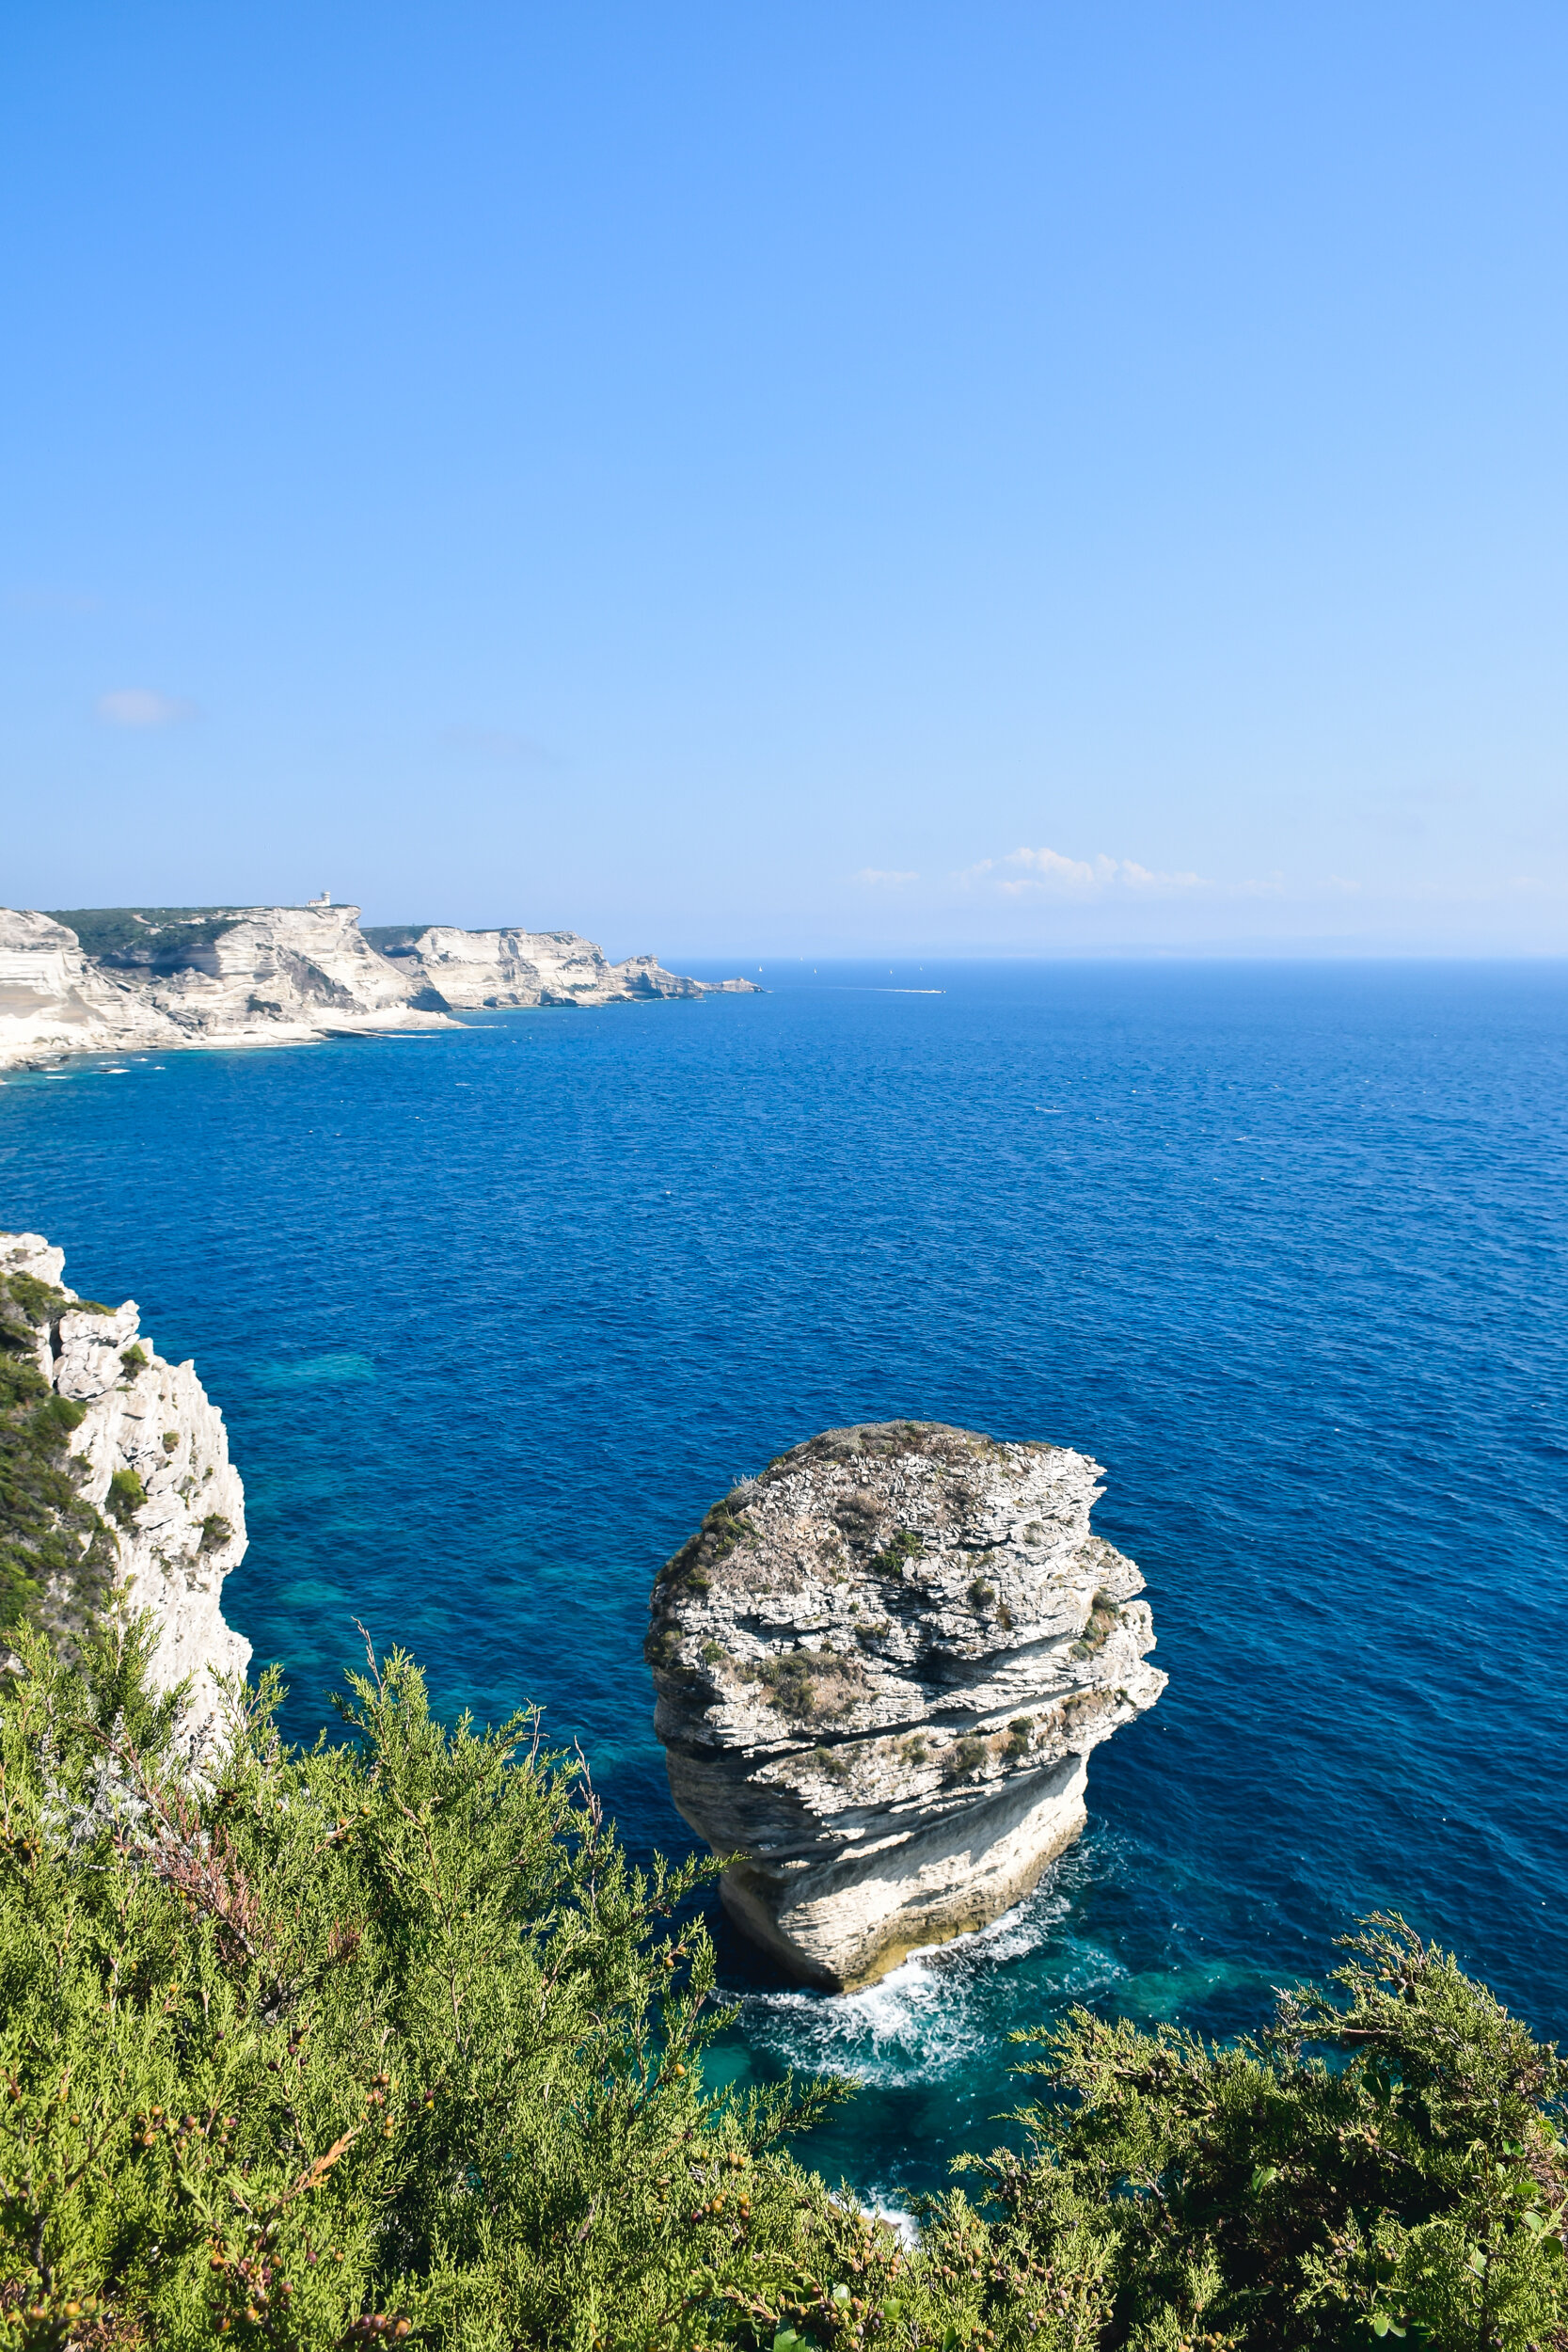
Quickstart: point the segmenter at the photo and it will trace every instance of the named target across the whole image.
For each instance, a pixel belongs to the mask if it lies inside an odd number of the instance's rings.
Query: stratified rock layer
[[[612,965],[594,943],[568,930],[538,933],[509,928],[483,932],[435,925],[404,933],[380,930],[374,934],[389,959],[405,965],[451,1006],[467,1009],[524,1009],[544,1006],[595,1006],[657,998],[696,998],[714,993],[756,993],[754,983],[738,978],[709,984],[664,971],[655,956],[642,954]]]
[[[182,1727],[188,1744],[198,1748],[214,1732],[221,1701],[211,1671],[243,1674],[252,1650],[221,1616],[221,1586],[246,1549],[243,1486],[230,1461],[222,1416],[206,1396],[191,1361],[171,1365],[139,1333],[139,1311],[133,1300],[112,1310],[83,1303],[61,1281],[64,1253],[37,1233],[0,1232],[0,1271],[9,1328],[29,1335],[38,1371],[54,1394],[82,1408],[70,1432],[65,1459],[71,1484],[99,1518],[96,1529],[71,1528],[71,1542],[84,1553],[107,1554],[93,1575],[95,1602],[120,1596],[131,1609],[150,1611],[158,1629],[150,1679],[165,1690],[190,1677],[191,1690]],[[35,1613],[45,1629],[68,1644],[81,1631],[88,1602],[79,1575],[56,1572],[45,1577]],[[10,1277],[25,1278],[13,1294]]]
[[[365,941],[353,906],[309,905],[304,907],[226,910],[101,911],[97,926],[107,944],[93,954],[71,927],[39,912],[0,910],[0,1065],[77,1052],[117,1053],[197,1046],[300,1043],[335,1036],[448,1026],[451,1017],[417,974],[398,968]]]
[[[1037,1442],[1008,1443],[939,1424],[899,1422],[831,1431],[783,1455],[716,1505],[656,1584],[646,1652],[657,1692],[656,1718],[676,1809],[727,1865],[720,1885],[733,1917],[797,1979],[838,1990],[875,1980],[911,1950],[983,1926],[1017,1900],[1083,1826],[1087,1753],[1157,1699],[1166,1677],[1145,1661],[1155,1637],[1137,1566],[1089,1531],[1101,1467],[1081,1454]]]
[[[360,929],[357,908],[321,901],[296,908],[75,910],[69,921],[34,911],[0,910],[0,1066],[41,1063],[69,1053],[129,1053],[194,1047],[296,1044],[328,1038],[450,1027],[453,1007],[465,1009],[601,1005],[757,991],[751,980],[702,982],[665,971],[652,955],[610,963],[595,944],[570,932],[468,931],[444,927]]]
[[[33,1057],[44,1058],[77,1051],[115,1052],[154,1048],[174,1042],[170,1024],[131,979],[105,972],[84,954],[75,932],[40,912],[0,909],[0,1067]]]
[[[280,1043],[290,1032],[297,1038],[446,1025],[446,1009],[416,975],[400,969],[373,948],[360,931],[354,905],[245,910],[208,940],[194,941],[176,968],[148,967],[145,986],[152,1003],[189,1041],[246,1037]]]

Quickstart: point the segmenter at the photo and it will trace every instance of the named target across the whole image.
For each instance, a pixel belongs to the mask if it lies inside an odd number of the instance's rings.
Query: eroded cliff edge
[[[225,1425],[188,1362],[171,1365],[141,1333],[135,1301],[112,1309],[81,1299],[61,1281],[65,1254],[36,1233],[0,1232],[0,1659],[6,1654],[8,1627],[27,1616],[69,1649],[85,1626],[119,1597],[129,1608],[151,1612],[158,1633],[150,1677],[159,1690],[191,1678],[182,1734],[193,1750],[213,1735],[220,1703],[212,1673],[243,1674],[251,1647],[222,1617],[220,1588],[246,1548],[243,1486],[229,1456]]]
[[[418,977],[451,1006],[467,1010],[602,1005],[659,999],[691,999],[718,993],[762,993],[753,982],[738,977],[708,983],[667,971],[654,955],[637,955],[612,964],[595,943],[571,931],[531,932],[514,928],[474,932],[445,926],[372,927],[366,934],[378,951]]]
[[[467,931],[442,927],[359,927],[357,907],[323,900],[297,907],[0,911],[0,1068],[79,1054],[306,1043],[332,1038],[426,1031],[453,1026],[453,1010],[565,1006],[592,1007],[756,991],[754,983],[737,977],[714,984],[670,973],[652,956],[635,956],[612,965],[594,943],[571,932]]]
[[[1006,1443],[943,1424],[901,1422],[832,1430],[784,1454],[724,1498],[658,1577],[647,1645],[673,1798],[682,1816],[725,1862],[721,1897],[737,1923],[799,1979],[839,1990],[875,1980],[911,1950],[985,1925],[1021,1898],[1083,1826],[1088,1752],[1157,1699],[1166,1677],[1146,1662],[1155,1638],[1138,1568],[1089,1530],[1101,1468],[1083,1454],[1037,1442]]]

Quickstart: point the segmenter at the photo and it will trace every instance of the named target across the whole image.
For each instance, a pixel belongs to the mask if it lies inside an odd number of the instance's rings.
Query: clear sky
[[[22,905],[302,899],[325,884],[378,918],[578,928],[620,953],[1399,949],[1465,953],[1568,950],[1568,11],[1481,0],[11,0],[0,16],[2,900]]]

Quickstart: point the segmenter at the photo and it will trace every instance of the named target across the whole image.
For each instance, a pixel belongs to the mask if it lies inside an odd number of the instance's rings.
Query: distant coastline
[[[440,925],[360,927],[357,907],[324,897],[304,906],[0,910],[0,1068],[40,1066],[71,1054],[307,1043],[348,1036],[419,1032],[451,1026],[461,1011],[697,999],[717,993],[756,993],[756,984],[737,977],[714,984],[668,972],[651,953],[610,963],[596,944],[572,931],[468,930]]]

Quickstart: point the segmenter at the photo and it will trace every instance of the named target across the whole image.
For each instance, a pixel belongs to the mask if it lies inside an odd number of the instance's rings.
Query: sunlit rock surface
[[[740,1927],[799,1979],[839,1990],[874,1980],[911,1950],[983,1926],[1018,1899],[1084,1825],[1087,1754],[1157,1699],[1166,1677],[1145,1661],[1155,1641],[1139,1569],[1089,1530],[1101,1468],[1082,1454],[1036,1442],[1008,1443],[941,1424],[902,1422],[832,1430],[783,1455],[732,1491],[659,1575],[647,1645],[673,1798],[683,1818],[726,1862],[721,1897]]]
[[[63,1252],[37,1233],[0,1232],[0,1275],[29,1277],[59,1294],[33,1332],[37,1367],[54,1392],[83,1408],[64,1456],[78,1492],[96,1509],[112,1549],[103,1591],[152,1614],[158,1630],[151,1677],[160,1690],[192,1678],[182,1732],[198,1748],[212,1735],[220,1699],[211,1673],[242,1674],[250,1657],[250,1645],[225,1622],[221,1610],[222,1582],[246,1549],[243,1486],[230,1457],[222,1416],[206,1395],[190,1360],[171,1365],[140,1331],[138,1307],[131,1300],[111,1311],[84,1305],[62,1284]],[[45,1584],[38,1613],[45,1630],[69,1641],[83,1628],[83,1594],[75,1579],[55,1576]]]
[[[635,956],[612,965],[594,943],[570,931],[533,932],[514,929],[476,931],[434,926],[402,932],[386,928],[373,933],[389,958],[416,973],[450,1005],[467,1009],[494,1009],[572,1005],[594,1006],[655,998],[696,998],[713,993],[755,993],[755,983],[738,978],[707,984],[665,971],[654,955]]]
[[[338,1036],[451,1025],[449,1013],[421,979],[376,952],[359,930],[356,907],[322,905],[227,910],[83,910],[79,930],[39,912],[0,910],[0,1067],[75,1052],[113,1053],[211,1045],[288,1044]]]
[[[737,977],[712,984],[669,973],[650,955],[610,963],[595,944],[571,932],[467,931],[445,927],[361,929],[356,907],[323,901],[297,907],[208,909],[83,909],[62,915],[0,908],[0,1067],[41,1064],[68,1054],[306,1043],[328,1038],[450,1027],[453,1010],[575,1005],[589,1006],[756,991],[756,983]]]
[[[156,1047],[176,1041],[169,1023],[133,980],[104,972],[84,954],[74,931],[39,912],[0,909],[0,1067],[35,1057],[45,1060],[72,1052],[112,1052]]]

